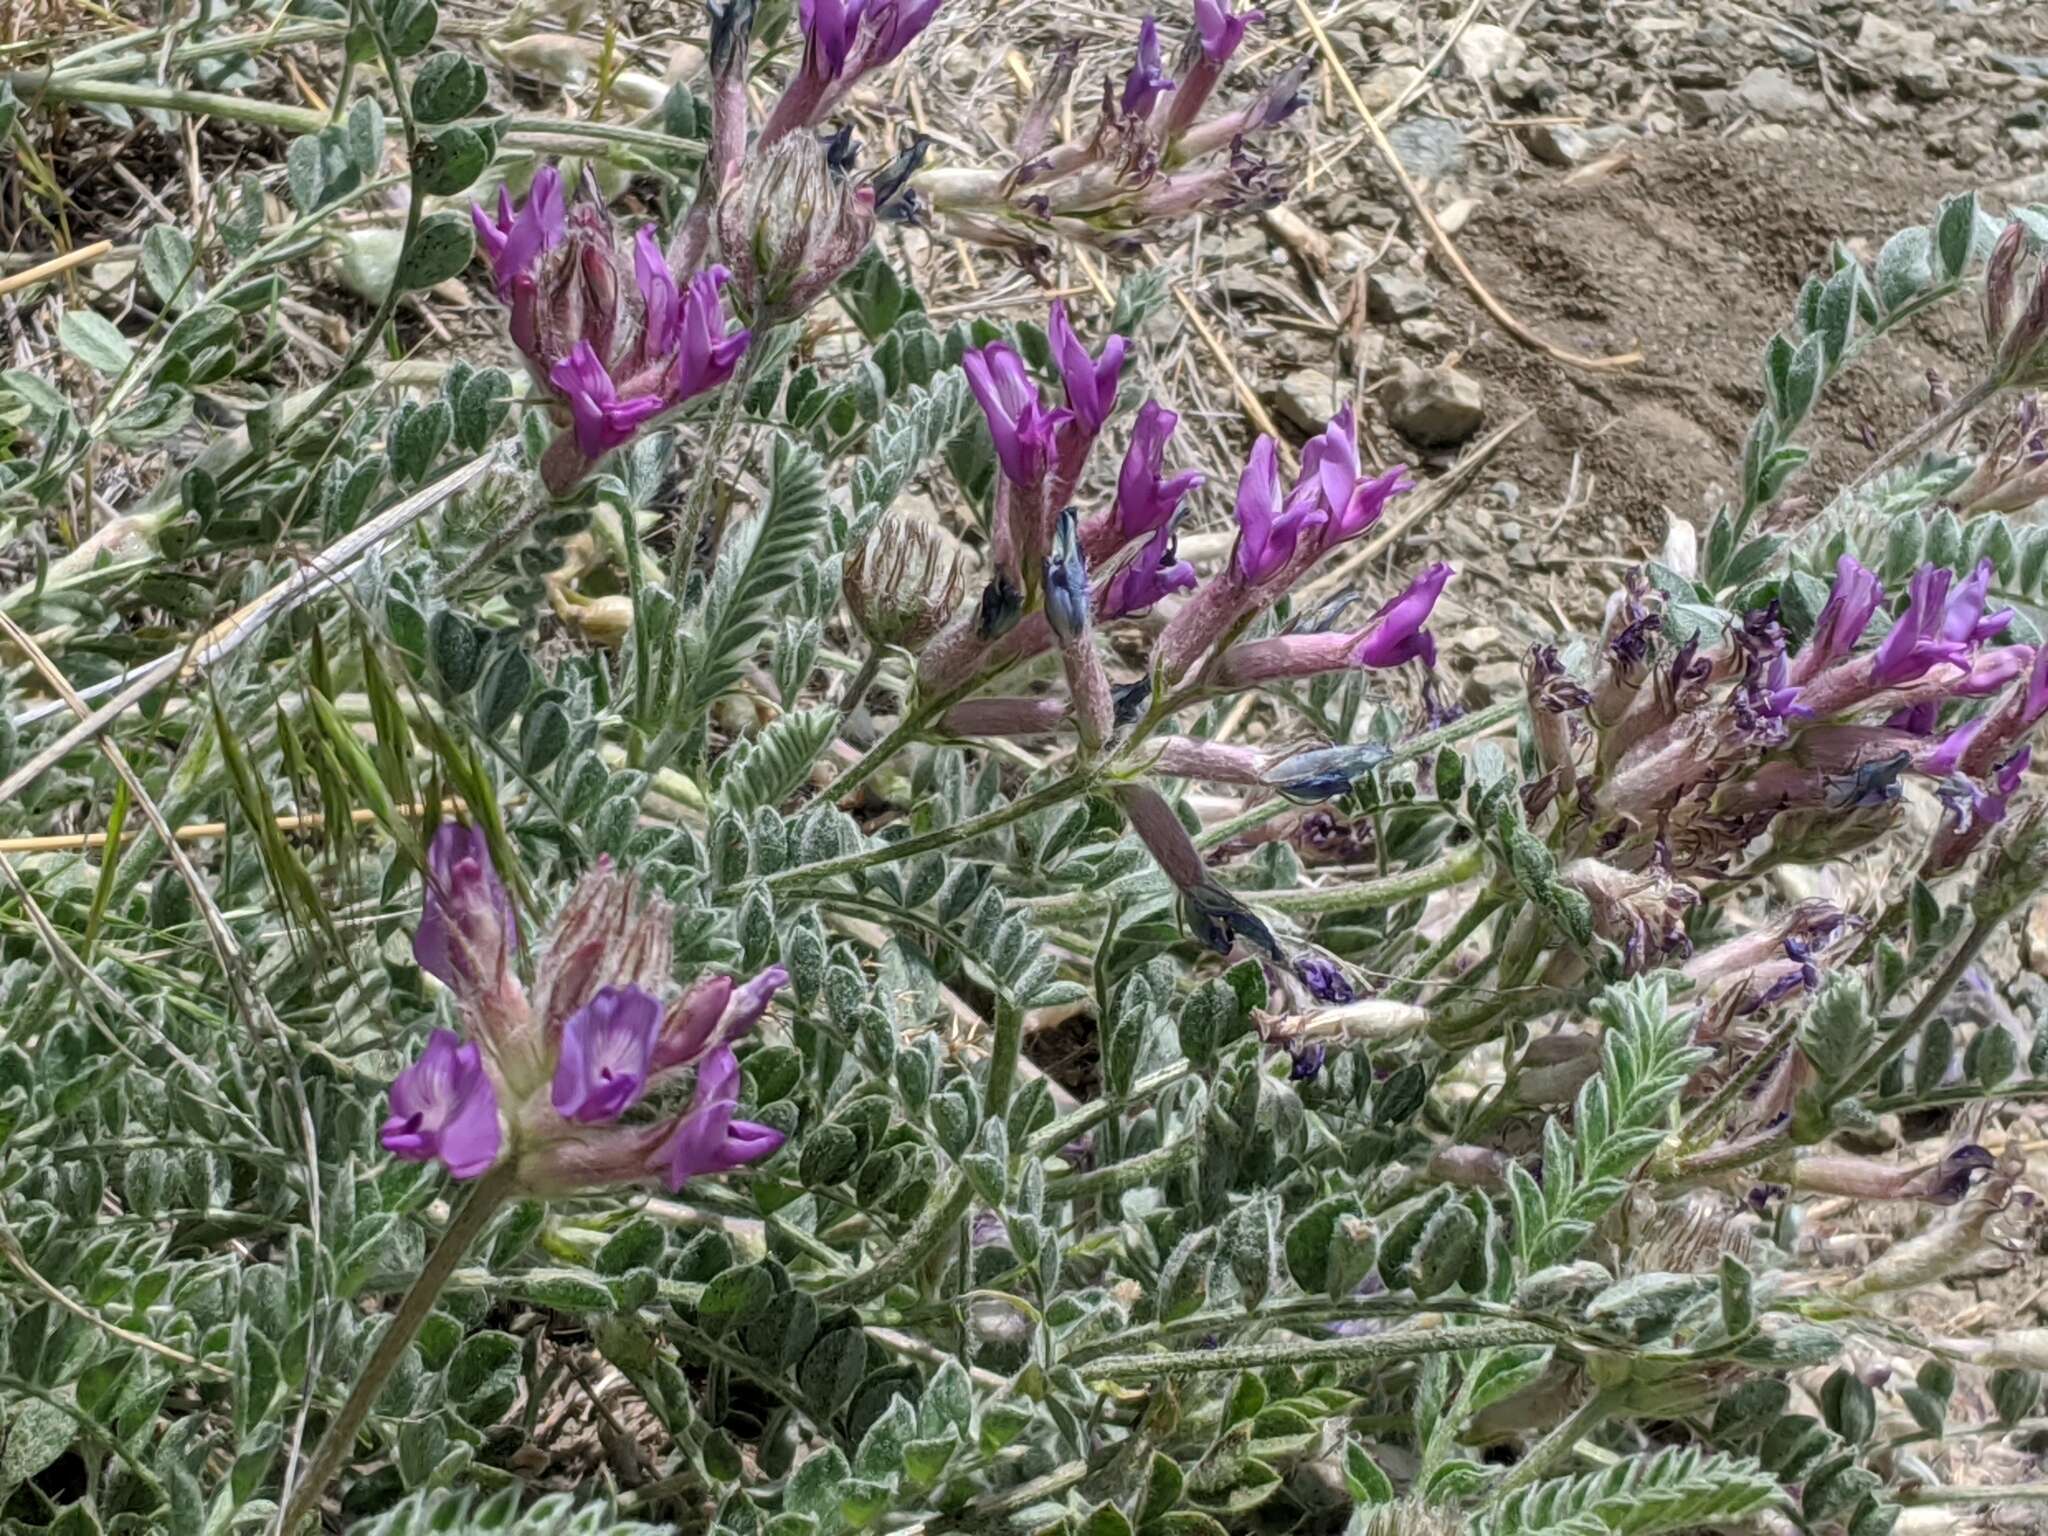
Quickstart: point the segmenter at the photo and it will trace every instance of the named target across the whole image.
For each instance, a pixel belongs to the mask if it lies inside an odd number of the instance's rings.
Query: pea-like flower
[[[1214,689],[1228,691],[1354,667],[1389,669],[1414,659],[1433,667],[1436,654],[1434,640],[1425,625],[1454,568],[1440,562],[1427,569],[1371,616],[1365,627],[1353,632],[1295,633],[1244,643],[1224,651],[1206,676]]]
[[[892,62],[929,26],[943,0],[799,0],[798,21],[805,41],[801,65],[772,110],[759,142],[764,149],[800,129],[821,122],[861,77]]]
[[[677,1124],[659,1155],[669,1188],[679,1191],[691,1177],[727,1172],[772,1156],[785,1142],[785,1134],[769,1126],[736,1118],[740,1072],[737,1060],[730,1048],[719,1048],[700,1066],[690,1109]]]
[[[1197,117],[1219,84],[1223,71],[1241,43],[1249,26],[1265,19],[1260,10],[1232,11],[1228,0],[1195,0],[1193,11],[1195,25],[1179,58],[1181,78],[1168,106],[1163,132],[1169,142],[1178,137]]]
[[[637,986],[606,986],[564,1023],[552,1088],[553,1109],[566,1119],[584,1124],[613,1121],[642,1097],[652,1071],[655,1041],[663,1023],[660,1001]]]
[[[1045,408],[1038,386],[1015,349],[1006,343],[997,342],[966,353],[961,362],[970,387],[986,419],[1001,469],[1012,484],[1025,489],[1036,490],[1045,478],[1055,435],[1069,413]]]
[[[405,1161],[441,1161],[458,1180],[478,1177],[497,1161],[502,1143],[498,1098],[476,1043],[464,1043],[451,1030],[435,1029],[419,1059],[395,1078],[390,1092],[391,1112],[379,1135],[386,1150]]]
[[[669,1003],[674,911],[604,859],[574,889],[546,936],[531,996],[510,968],[516,925],[481,833],[452,823],[441,828],[429,849],[429,897],[416,947],[424,966],[447,983],[473,1039],[436,1029],[418,1061],[397,1075],[381,1140],[393,1155],[412,1161],[438,1161],[463,1180],[508,1162],[521,1190],[542,1195],[647,1180],[674,1172],[673,1144],[692,1118],[627,1121],[649,1094],[682,1069],[698,1066],[696,1135],[707,1105],[735,1129],[720,1171],[773,1151],[781,1136],[733,1121],[738,1075],[730,1044],[755,1025],[789,976],[776,966],[741,984],[728,977],[707,977]]]
[[[1143,613],[1167,596],[1194,588],[1199,580],[1192,563],[1177,558],[1174,522],[1160,526],[1153,536],[1099,588],[1095,605],[1095,618],[1104,621]]]
[[[729,274],[716,266],[682,281],[665,258],[650,226],[638,230],[627,249],[594,198],[569,209],[559,171],[550,164],[537,171],[527,199],[517,210],[501,188],[496,216],[472,207],[478,238],[508,313],[510,335],[537,378],[554,392],[573,425],[542,462],[543,477],[555,494],[565,494],[605,454],[628,441],[648,422],[729,379],[750,338],[746,330],[729,331],[720,296]]]
[[[1206,482],[1206,476],[1192,469],[1168,477],[1164,472],[1166,449],[1179,424],[1178,414],[1149,399],[1138,409],[1119,474],[1113,507],[1082,524],[1082,547],[1091,567],[1111,557],[1133,540],[1158,531],[1173,521],[1184,499]]]

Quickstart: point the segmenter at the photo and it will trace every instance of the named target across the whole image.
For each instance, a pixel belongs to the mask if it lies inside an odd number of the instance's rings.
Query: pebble
[[[1326,370],[1303,367],[1287,374],[1271,390],[1271,402],[1282,418],[1309,435],[1320,432],[1341,407],[1335,382]]]
[[[1737,100],[1744,108],[1773,123],[1786,123],[1812,115],[1821,104],[1820,96],[1800,85],[1782,70],[1759,66],[1747,74],[1736,91]]]
[[[1456,166],[1463,158],[1464,133],[1457,123],[1447,118],[1430,115],[1413,115],[1396,124],[1387,135],[1404,169],[1416,180],[1435,180]]]
[[[1430,349],[1445,347],[1457,337],[1457,330],[1444,322],[1431,318],[1416,318],[1400,321],[1396,328],[1401,336],[1411,344]]]
[[[1522,65],[1505,67],[1495,74],[1494,83],[1499,94],[1510,103],[1537,110],[1547,109],[1562,95],[1562,87],[1547,63],[1539,58]]]
[[[1688,126],[1699,127],[1718,120],[1726,114],[1731,100],[1728,90],[1685,87],[1674,91],[1674,100],[1681,117]]]
[[[1484,390],[1479,380],[1449,367],[1422,368],[1404,361],[1392,378],[1383,396],[1388,420],[1400,433],[1423,446],[1451,446],[1465,441],[1477,431],[1484,418]]]
[[[1499,70],[1514,67],[1527,46],[1504,26],[1476,22],[1467,27],[1454,44],[1454,53],[1465,75],[1475,81],[1487,81]]]
[[[1553,166],[1568,167],[1582,163],[1593,154],[1593,144],[1587,135],[1570,125],[1558,123],[1543,123],[1523,130],[1523,138],[1531,152],[1538,160]]]
[[[1360,94],[1366,105],[1376,115],[1386,111],[1421,78],[1421,69],[1408,65],[1394,65],[1380,69],[1367,78],[1360,87]]]
[[[1368,313],[1371,319],[1381,322],[1407,320],[1428,315],[1434,307],[1434,295],[1429,285],[1419,278],[1400,272],[1374,272],[1367,277]]]
[[[1951,90],[1950,76],[1945,66],[1937,60],[1908,60],[1899,64],[1896,71],[1896,80],[1901,92],[1911,99],[1923,102],[1939,101],[1947,97]]]
[[[1479,206],[1478,200],[1469,197],[1455,200],[1437,212],[1436,219],[1439,226],[1446,235],[1455,235],[1464,227]]]

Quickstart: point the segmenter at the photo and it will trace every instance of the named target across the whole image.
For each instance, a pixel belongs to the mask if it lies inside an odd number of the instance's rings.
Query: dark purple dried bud
[[[1296,961],[1293,972],[1312,995],[1323,1003],[1340,1005],[1355,1001],[1355,990],[1339,968],[1332,962],[1316,955],[1307,955]]]
[[[1327,1054],[1327,1047],[1320,1043],[1312,1043],[1299,1047],[1291,1047],[1292,1065],[1290,1069],[1290,1079],[1296,1081],[1310,1081],[1316,1079],[1324,1066]]]

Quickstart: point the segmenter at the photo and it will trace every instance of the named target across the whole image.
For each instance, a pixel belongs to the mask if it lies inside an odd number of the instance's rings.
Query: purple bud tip
[[[1427,666],[1433,666],[1436,652],[1433,637],[1424,628],[1443,589],[1454,573],[1452,566],[1440,562],[1428,568],[1401,593],[1377,611],[1354,653],[1355,664],[1373,668],[1389,668],[1417,658]]]
[[[588,1124],[614,1120],[644,1094],[650,1072],[655,1042],[662,1023],[662,1005],[640,987],[603,987],[565,1022],[550,1097],[556,1112],[568,1120]]]
[[[1163,72],[1163,59],[1156,19],[1149,15],[1142,21],[1136,58],[1123,87],[1121,104],[1124,117],[1142,119],[1149,116],[1159,98],[1174,88],[1174,82]]]
[[[1046,618],[1056,637],[1063,642],[1076,639],[1087,632],[1090,609],[1089,580],[1077,537],[1076,511],[1070,507],[1059,513],[1052,550],[1044,565],[1044,598]]]
[[[1228,6],[1228,0],[1195,0],[1194,13],[1197,33],[1203,53],[1209,64],[1219,69],[1226,64],[1241,42],[1249,25],[1263,21],[1264,11],[1255,10],[1233,13]]]
[[[381,1144],[395,1157],[412,1162],[441,1161],[455,1178],[470,1180],[496,1163],[502,1143],[496,1092],[483,1066],[479,1047],[444,1029],[435,1029],[419,1059],[395,1078],[390,1091],[391,1113],[380,1130]]]
[[[482,829],[457,822],[441,824],[429,844],[422,918],[412,947],[417,964],[454,990],[472,989],[494,982],[519,941],[514,903],[492,863],[488,839]]]
[[[1319,956],[1309,955],[1298,960],[1295,965],[1295,974],[1316,999],[1326,1004],[1341,1005],[1355,1001],[1355,990],[1339,968],[1331,962]]]

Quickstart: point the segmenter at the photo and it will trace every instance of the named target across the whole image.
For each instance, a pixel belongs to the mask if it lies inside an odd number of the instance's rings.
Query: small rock
[[[1453,327],[1439,320],[1428,318],[1415,318],[1401,321],[1396,328],[1399,334],[1407,341],[1417,346],[1432,350],[1446,346],[1455,339],[1458,333]]]
[[[1812,115],[1822,103],[1817,94],[1802,87],[1782,70],[1760,66],[1750,71],[1736,91],[1736,98],[1744,108],[1773,123],[1786,123]]]
[[[1562,93],[1562,87],[1545,61],[1537,59],[1522,65],[1502,67],[1494,76],[1495,87],[1504,100],[1517,105],[1540,110],[1552,105]]]
[[[1543,123],[1523,130],[1524,141],[1536,159],[1553,166],[1568,167],[1578,165],[1591,156],[1594,147],[1586,135],[1570,125],[1558,123]]]
[[[1993,51],[1985,55],[1985,61],[1990,67],[2015,76],[2040,80],[2048,80],[2048,55],[2038,55],[2032,56]]]
[[[1319,433],[1340,408],[1335,382],[1325,370],[1302,368],[1289,373],[1271,391],[1272,403],[1282,418],[1309,434]]]
[[[1897,66],[1896,78],[1899,89],[1908,98],[1924,102],[1938,101],[1947,97],[1951,90],[1950,76],[1945,66],[1937,60],[1905,60]]]
[[[1360,94],[1367,107],[1376,115],[1386,111],[1421,78],[1421,69],[1408,65],[1393,65],[1378,70],[1366,79],[1360,87]]]
[[[1992,145],[1980,135],[1965,131],[1957,135],[1951,150],[1951,157],[1958,168],[1969,169],[1982,162],[1992,151]]]
[[[1525,49],[1523,42],[1503,26],[1476,22],[1466,28],[1454,44],[1454,53],[1466,76],[1476,81],[1485,82],[1498,71],[1516,65]]]
[[[1679,88],[1674,94],[1675,105],[1687,126],[1698,127],[1718,120],[1726,114],[1732,97],[1727,90],[1691,88]]]
[[[1460,198],[1448,204],[1437,212],[1436,220],[1441,230],[1448,235],[1454,235],[1462,229],[1479,206],[1478,201],[1472,198]]]
[[[1454,168],[1463,158],[1464,133],[1458,124],[1447,118],[1429,115],[1413,115],[1396,124],[1387,134],[1398,159],[1410,176],[1420,181],[1435,180]]]
[[[1405,436],[1422,446],[1450,446],[1464,441],[1477,431],[1484,418],[1484,392],[1479,380],[1447,367],[1424,368],[1404,362],[1394,375],[1385,393],[1385,407],[1390,423]]]
[[[1499,700],[1519,697],[1525,689],[1522,665],[1514,661],[1486,662],[1474,668],[1463,684],[1465,701],[1469,707],[1480,708]]]
[[[1903,60],[1932,61],[1935,57],[1935,35],[1932,30],[1911,28],[1887,19],[1873,11],[1865,11],[1855,41],[1855,48],[1873,62],[1883,63]]]
[[[1692,55],[1680,60],[1671,67],[1670,78],[1673,86],[1700,89],[1726,88],[1731,82],[1725,61],[1709,55]]]
[[[2048,129],[2029,129],[2009,126],[2005,131],[2005,138],[2015,155],[2030,158],[2048,155]]]
[[[1399,272],[1374,272],[1367,277],[1368,315],[1375,321],[1384,322],[1405,320],[1428,315],[1433,308],[1434,296],[1428,284],[1419,278]]]

